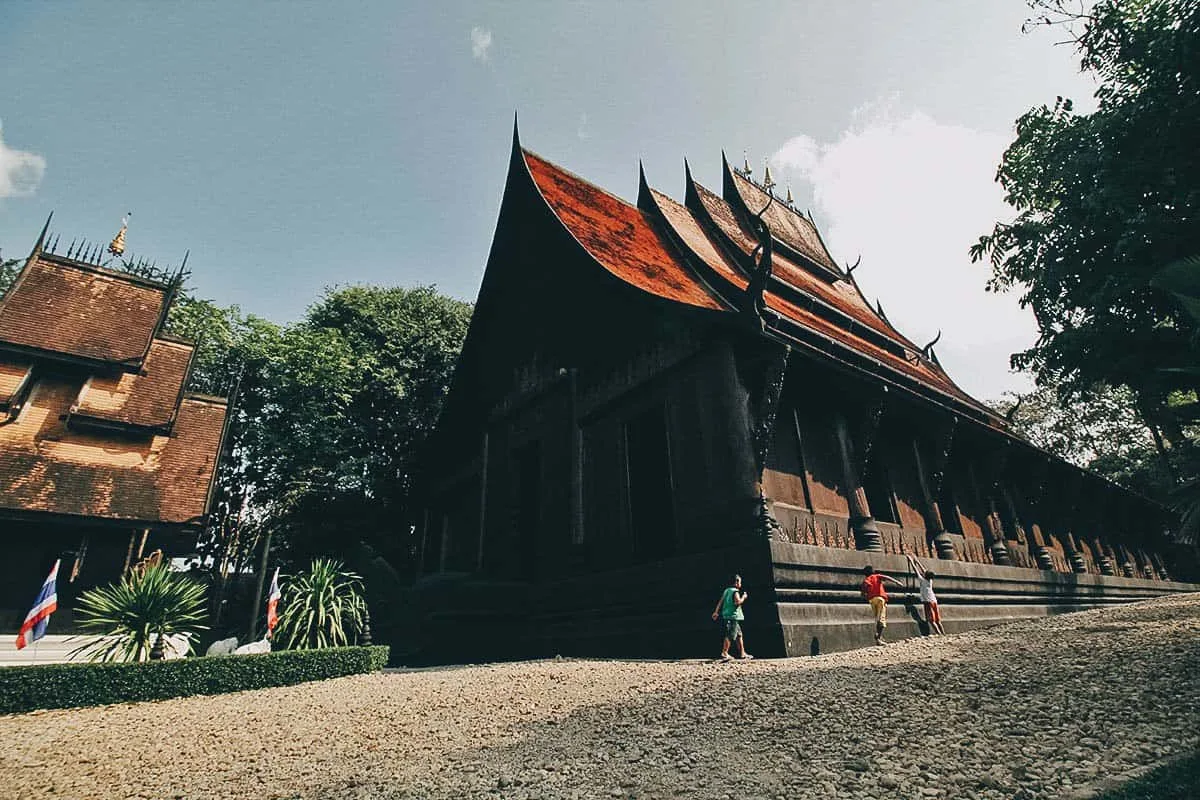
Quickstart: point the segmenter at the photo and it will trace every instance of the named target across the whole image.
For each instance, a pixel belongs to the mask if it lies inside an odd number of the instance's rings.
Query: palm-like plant
[[[279,628],[274,638],[288,649],[314,649],[349,645],[362,629],[367,605],[362,595],[362,578],[354,572],[344,571],[342,562],[328,559],[315,559],[308,571],[296,575],[286,583],[282,593]]]
[[[158,636],[184,634],[190,642],[195,634],[204,629],[205,590],[202,585],[161,565],[152,565],[130,573],[114,584],[89,590],[80,596],[78,607],[81,628],[89,632],[101,634],[103,638],[77,648],[71,655],[82,654],[94,661],[145,661]]]

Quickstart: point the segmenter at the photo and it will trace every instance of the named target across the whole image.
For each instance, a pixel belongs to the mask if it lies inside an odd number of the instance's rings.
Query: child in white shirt
[[[940,613],[936,596],[933,589],[933,579],[935,575],[933,570],[923,569],[915,557],[908,554],[907,558],[917,577],[920,599],[923,604],[927,623],[931,631],[941,634],[945,633],[941,623]]]

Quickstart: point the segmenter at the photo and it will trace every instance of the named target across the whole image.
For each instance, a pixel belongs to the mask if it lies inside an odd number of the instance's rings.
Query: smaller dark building
[[[7,552],[0,569],[0,627],[15,631],[55,558],[63,560],[58,587],[60,612],[51,620],[51,632],[71,629],[71,603],[81,590],[117,579],[128,566],[156,549],[168,556],[193,552],[197,533],[204,524],[226,426],[226,400],[185,392],[195,345],[162,332],[177,284],[152,281],[98,266],[99,247],[87,256],[79,246],[60,256],[44,230],[15,282],[0,301],[0,527]]]

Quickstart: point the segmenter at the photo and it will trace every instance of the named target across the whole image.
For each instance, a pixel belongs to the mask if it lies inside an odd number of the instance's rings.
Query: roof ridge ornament
[[[773,189],[776,184],[772,177],[769,164],[764,158],[765,163],[763,184],[762,185],[769,195],[773,196]]]
[[[753,172],[748,159],[748,155],[746,150],[743,151],[744,159],[744,164],[741,172],[742,176],[749,180],[750,180]]]
[[[122,256],[125,252],[126,247],[125,240],[129,219],[132,215],[132,212],[128,212],[122,219],[120,230],[109,244],[106,251],[116,258]]]
[[[786,202],[787,206],[792,209],[795,210],[794,200],[790,183],[787,185]]]

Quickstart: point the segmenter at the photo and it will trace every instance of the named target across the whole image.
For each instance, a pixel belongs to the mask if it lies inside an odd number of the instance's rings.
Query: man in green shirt
[[[741,622],[745,619],[742,607],[748,596],[747,592],[742,591],[742,580],[740,575],[734,575],[732,585],[725,589],[712,615],[714,621],[720,618],[723,625],[724,637],[721,660],[732,660],[728,650],[736,639],[741,659],[749,659],[754,658],[745,651],[744,636],[741,629]]]

